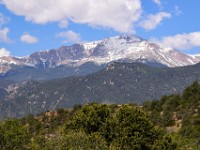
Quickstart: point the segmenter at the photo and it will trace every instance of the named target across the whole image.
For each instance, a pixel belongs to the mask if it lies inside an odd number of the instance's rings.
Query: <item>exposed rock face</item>
[[[21,66],[26,66],[45,69],[52,68],[62,65],[73,67],[77,67],[85,63],[92,62],[96,64],[106,64],[114,61],[127,62],[131,62],[154,63],[158,63],[170,67],[185,66],[195,64],[200,61],[200,57],[196,56],[187,55],[173,49],[160,47],[154,43],[151,43],[139,37],[131,35],[123,35],[109,38],[99,41],[95,41],[83,44],[75,44],[71,46],[63,46],[57,49],[53,49],[51,50],[38,52],[34,53],[29,56],[25,57],[4,57],[0,58],[0,73],[2,74],[6,73],[16,67]]]

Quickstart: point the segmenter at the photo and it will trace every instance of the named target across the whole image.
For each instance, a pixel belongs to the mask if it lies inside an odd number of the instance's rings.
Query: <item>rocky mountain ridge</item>
[[[23,57],[14,57],[10,56],[6,57],[0,57],[0,73],[3,74],[11,70],[17,66],[27,66],[37,68],[44,68],[42,69],[54,68],[58,66],[63,65],[74,67],[76,67],[88,62],[92,62],[99,65],[109,63],[114,61],[135,62],[139,62],[146,63],[150,62],[157,63],[170,67],[174,67],[192,65],[197,63],[200,61],[200,57],[196,56],[187,55],[173,49],[167,48],[163,48],[154,43],[149,42],[139,37],[132,35],[122,35],[114,37],[108,38],[103,40],[97,41],[81,44],[75,44],[71,46],[63,46],[57,49],[42,51],[34,53],[29,56]]]

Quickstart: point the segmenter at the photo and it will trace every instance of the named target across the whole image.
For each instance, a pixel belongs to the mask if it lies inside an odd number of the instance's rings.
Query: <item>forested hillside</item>
[[[134,104],[112,105],[94,103],[85,105],[76,105],[71,109],[59,109],[55,111],[41,113],[36,116],[30,115],[20,119],[8,119],[0,123],[0,147],[4,150],[10,149],[31,150],[58,150],[78,149],[105,150],[123,150],[121,149],[130,150],[187,150],[191,149],[196,150],[200,149],[200,90],[200,85],[198,82],[194,82],[193,84],[185,89],[182,95],[177,95],[163,96],[160,100],[148,101],[140,106]]]
[[[167,131],[172,134],[174,140],[178,142],[178,143],[182,148],[186,146],[187,145],[193,149],[197,150],[200,149],[200,84],[197,83],[199,82],[194,82],[193,84],[185,89],[182,95],[178,95],[176,94],[168,96],[164,96],[158,101],[148,101],[144,103],[144,110],[149,113],[148,114],[151,121],[160,126],[164,128],[166,128]]]
[[[147,65],[138,63],[112,63],[102,70],[96,73],[80,77],[71,77],[47,81],[32,81],[20,84],[16,84],[10,87],[6,96],[0,103],[0,117],[22,117],[28,114],[37,114],[49,110],[55,110],[58,108],[72,108],[76,104],[80,104],[82,105],[94,102],[112,104],[122,104],[131,103],[142,104],[145,100],[159,99],[163,95],[168,95],[176,93],[182,93],[185,87],[190,85],[194,81],[200,81],[200,64],[185,67],[173,68],[159,68],[151,67]]]

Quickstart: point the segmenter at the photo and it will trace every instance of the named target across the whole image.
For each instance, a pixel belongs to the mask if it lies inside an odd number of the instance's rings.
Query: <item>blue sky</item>
[[[196,53],[200,53],[200,12],[199,8],[200,4],[200,0],[127,0],[84,0],[80,1],[62,0],[28,0],[24,1],[18,0],[0,0],[0,56],[8,55],[21,56],[25,56],[37,51],[56,48],[65,45],[70,45],[77,42],[84,42],[96,40],[100,40],[104,38],[122,34],[136,34],[136,35],[151,41],[156,42],[162,46],[175,48],[185,53],[195,54]]]

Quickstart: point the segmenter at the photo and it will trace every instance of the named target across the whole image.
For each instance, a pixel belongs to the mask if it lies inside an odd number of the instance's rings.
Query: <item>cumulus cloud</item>
[[[63,43],[77,43],[81,42],[81,39],[80,34],[74,32],[70,30],[65,32],[60,32],[60,33],[56,35],[59,37],[64,38]]]
[[[168,47],[177,49],[182,50],[189,50],[195,47],[200,47],[200,32],[191,32],[193,33],[184,34],[186,33],[182,34],[178,34],[174,36],[168,36],[164,37],[160,40],[156,39],[152,39],[153,42],[155,42],[164,47]]]
[[[10,53],[7,49],[3,48],[0,48],[0,57],[7,56],[11,55],[10,54]]]
[[[10,32],[9,28],[2,28],[4,29],[0,29],[0,42],[10,43],[11,41],[11,40],[8,36],[9,31]]]
[[[33,36],[28,33],[24,33],[20,38],[21,41],[29,44],[33,44],[38,42],[38,38]]]
[[[167,18],[171,18],[171,14],[166,12],[159,12],[159,13],[154,15],[152,14],[148,15],[146,19],[140,22],[140,26],[145,29],[147,30],[151,30],[156,28],[163,20]]]
[[[49,22],[60,22],[64,20],[68,20],[76,23],[85,24],[95,27],[111,28],[119,32],[129,32],[133,31],[134,26],[135,22],[139,20],[142,11],[141,4],[141,0],[79,0],[75,2],[70,0],[47,0],[49,1],[43,0],[28,0],[24,1],[14,0],[2,0],[2,3],[11,11],[15,14],[20,16],[24,16],[27,21],[29,21],[40,24],[45,24]]]

